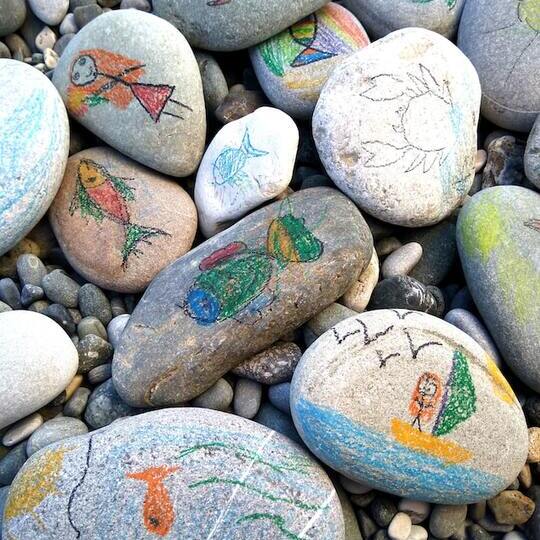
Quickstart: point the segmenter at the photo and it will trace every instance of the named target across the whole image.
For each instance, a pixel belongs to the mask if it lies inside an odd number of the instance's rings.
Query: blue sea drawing
[[[438,458],[408,448],[400,444],[387,435],[352,421],[340,413],[329,408],[317,405],[301,397],[294,406],[294,419],[301,435],[312,451],[326,463],[337,471],[352,473],[364,482],[378,489],[415,499],[454,504],[463,504],[475,499],[488,499],[506,487],[505,479],[477,469],[460,465],[450,465]]]
[[[248,128],[246,128],[240,147],[225,147],[220,153],[214,163],[213,168],[213,173],[214,183],[219,186],[235,186],[247,182],[250,178],[244,169],[248,160],[254,158],[265,156],[269,152],[254,148],[251,143]],[[252,179],[257,182],[256,178]]]

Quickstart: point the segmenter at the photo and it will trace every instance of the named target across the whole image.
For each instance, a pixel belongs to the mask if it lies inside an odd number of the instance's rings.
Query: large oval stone
[[[195,170],[203,153],[206,131],[206,118],[201,77],[193,52],[184,37],[171,25],[162,19],[135,9],[110,12],[96,18],[77,33],[63,53],[54,74],[53,81],[65,102],[70,115],[110,145],[124,154],[158,171],[175,176],[187,176]]]
[[[345,0],[345,5],[359,17],[373,39],[378,39],[396,30],[409,27],[419,27],[434,31],[441,34],[450,39],[455,35],[465,0],[393,0],[390,10],[386,0]]]
[[[532,190],[515,186],[500,186],[484,190],[474,196],[460,212],[457,231],[458,247],[467,283],[475,303],[506,362],[521,380],[536,391],[540,393],[540,359],[538,355],[538,344],[540,340],[540,195]]]
[[[39,313],[18,310],[0,313],[0,394],[2,398],[2,405],[0,409],[0,429],[34,412],[55,398],[64,390],[75,375],[78,367],[78,356],[76,348],[62,327],[51,319]]]
[[[233,51],[247,48],[267,39],[326,4],[329,0],[269,0],[262,3],[258,0],[153,0],[154,13],[175,25],[186,37],[192,46],[219,51]]]
[[[448,504],[464,504],[490,498],[509,485],[524,465],[528,449],[528,432],[523,412],[511,388],[492,360],[475,341],[452,325],[424,313],[402,310],[375,310],[347,319],[323,334],[304,354],[294,374],[291,389],[291,408],[295,424],[305,443],[321,460],[349,478],[403,497]]]
[[[69,150],[69,125],[65,108],[53,85],[43,74],[25,63],[4,58],[0,63],[0,138],[0,255],[4,254],[22,239],[37,223],[46,212],[60,186]]]
[[[540,111],[540,86],[537,81],[540,69],[540,3],[536,0],[477,0],[466,3],[459,27],[458,46],[470,58],[478,73],[482,86],[482,114],[491,121],[504,128],[520,131],[529,131]]]
[[[371,259],[372,237],[364,220],[352,202],[335,190],[328,188],[313,188],[302,191],[251,214],[224,232],[205,242],[163,270],[151,283],[130,319],[113,360],[113,378],[116,389],[123,399],[134,406],[159,406],[188,401],[208,388],[221,376],[275,341],[287,332],[299,326],[342,295]]]
[[[308,452],[282,435],[251,421],[221,412],[192,408],[160,410],[129,418],[89,434],[49,445],[31,457],[13,481],[4,511],[3,535],[8,538],[111,538],[117,536],[120,527],[124,538],[150,539],[160,537],[184,539],[219,538],[242,540],[249,538],[316,538],[320,540],[345,540],[344,521],[338,497],[329,478]]]
[[[197,211],[191,198],[178,184],[166,177],[146,168],[111,149],[103,147],[84,150],[70,157],[61,187],[50,209],[49,218],[57,239],[70,264],[86,279],[104,288],[121,292],[137,292],[143,290],[159,271],[190,249],[197,229]]]
[[[471,63],[452,43],[438,34],[422,29],[410,28],[397,31],[353,54],[335,69],[322,91],[313,116],[313,134],[318,151],[325,168],[333,181],[363,209],[381,220],[400,225],[414,227],[435,224],[449,215],[460,203],[470,188],[474,177],[474,161],[476,153],[476,131],[481,95],[478,77]]]

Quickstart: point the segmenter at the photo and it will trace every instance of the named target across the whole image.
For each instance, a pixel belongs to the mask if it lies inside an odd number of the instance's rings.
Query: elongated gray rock
[[[338,497],[328,476],[309,453],[286,437],[256,423],[229,414],[201,409],[187,408],[161,410],[126,419],[92,433],[49,445],[31,457],[13,481],[4,511],[3,538],[26,540],[53,538],[103,539],[117,536],[120,529],[122,538],[149,540],[157,538],[243,540],[247,539],[316,538],[320,540],[345,540],[344,521]]]
[[[261,42],[267,39],[326,4],[329,0],[269,0],[262,2],[258,0],[153,0],[154,14],[167,20],[176,26],[186,37],[192,46],[217,51],[231,51],[244,49]]]
[[[196,169],[203,152],[206,132],[206,118],[201,77],[193,52],[184,37],[172,25],[150,14],[132,9],[104,13],[82,28],[70,42],[63,53],[54,73],[53,81],[65,102],[69,113],[84,126],[120,152],[158,171],[174,176],[187,176]]]
[[[153,280],[131,317],[123,333],[113,360],[113,381],[118,392],[125,401],[134,406],[159,406],[184,402],[200,394],[225,373],[303,323],[341,296],[369,262],[372,251],[372,238],[366,223],[352,202],[335,190],[328,188],[313,188],[302,191],[251,214],[226,231],[214,237],[171,264]]]

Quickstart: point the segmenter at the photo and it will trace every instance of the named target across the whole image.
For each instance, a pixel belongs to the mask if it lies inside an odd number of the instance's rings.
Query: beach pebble
[[[460,213],[457,228],[458,247],[465,276],[475,304],[479,311],[504,360],[523,382],[535,390],[540,392],[540,371],[536,343],[540,341],[540,275],[536,269],[540,263],[540,221],[538,213],[540,195],[525,188],[514,186],[501,186],[481,191],[466,204]]]
[[[344,7],[334,2],[330,3],[267,40],[250,49],[250,57],[258,80],[266,95],[275,106],[296,118],[310,118],[313,112],[321,90],[331,73],[346,57],[370,43],[369,37],[356,17]],[[310,41],[310,46],[305,45],[306,35]]]
[[[255,90],[248,90],[243,84],[236,84],[230,88],[229,92],[218,107],[214,110],[214,116],[220,123],[225,124],[238,120],[254,112],[259,108],[267,104],[261,91]]]
[[[374,39],[378,39],[396,30],[408,27],[420,27],[437,32],[450,39],[456,33],[465,0],[393,0],[392,9],[388,9],[382,0],[345,0],[345,6],[358,16]]]
[[[53,48],[54,52],[56,52],[58,56],[61,56],[69,43],[73,38],[75,35],[75,33],[70,33],[62,36],[57,40]],[[74,152],[70,152],[70,154],[72,153]]]
[[[97,335],[92,334],[88,334],[78,342],[77,348],[79,359],[79,363],[78,374],[85,374],[94,368],[111,360],[113,353],[113,349],[112,345]]]
[[[235,414],[245,418],[252,419],[257,413],[261,404],[262,394],[262,385],[255,381],[243,378],[238,380],[235,386],[234,397],[234,403],[233,405]]]
[[[429,535],[427,530],[423,527],[418,525],[412,525],[411,527],[411,531],[409,535],[408,540],[427,540]]]
[[[29,7],[36,16],[47,25],[56,26],[60,24],[68,11],[69,5],[69,0],[28,0]]]
[[[25,285],[21,291],[21,304],[26,307],[35,302],[36,301],[40,300],[44,297],[44,293],[42,288],[37,286],[31,285]]]
[[[21,62],[5,59],[0,63],[0,101],[2,105],[0,115],[1,132],[0,137],[0,190],[2,197],[0,204],[0,256],[12,248],[32,229],[46,212],[60,185],[68,154],[69,140],[69,131],[67,115],[56,91],[48,79],[32,67]]]
[[[320,312],[306,323],[305,327],[309,329],[313,334],[317,338],[331,328],[340,322],[350,317],[356,316],[357,312],[337,303],[333,303]]]
[[[528,137],[524,158],[524,166],[526,175],[529,181],[533,183],[538,188],[540,188],[540,116],[539,114]]]
[[[123,420],[103,430],[52,444],[30,458],[11,486],[4,512],[4,535],[16,537],[71,537],[75,526],[82,538],[105,538],[122,523],[122,534],[129,538],[168,536],[172,538],[205,538],[215,534],[215,538],[282,538],[280,527],[297,536],[303,535],[321,540],[344,540],[344,523],[340,503],[330,480],[324,471],[306,451],[286,438],[246,419],[214,411],[189,408],[155,411]],[[32,492],[32,507],[19,503]],[[39,491],[27,491],[37,484]],[[90,509],[104,508],[100,513]],[[49,491],[54,486],[54,495]]]
[[[519,131],[529,131],[540,111],[540,89],[535,75],[540,69],[540,45],[536,39],[540,28],[540,20],[538,16],[538,6],[535,0],[525,0],[517,2],[511,2],[507,0],[479,0],[466,3],[459,26],[458,45],[470,59],[478,72],[482,86],[482,113],[488,120],[504,128]]]
[[[488,500],[488,505],[498,523],[513,525],[523,525],[530,519],[535,509],[535,503],[528,497],[516,490],[507,490],[502,492],[492,499]]]
[[[269,205],[251,214],[219,235],[203,243],[169,266],[155,278],[129,320],[113,359],[113,376],[115,387],[124,400],[134,406],[158,406],[185,402],[202,393],[227,372],[266,348],[286,333],[298,327],[343,294],[368,262],[372,248],[371,235],[361,215],[351,201],[335,190],[327,188],[313,188],[290,195],[287,199]],[[320,208],[327,208],[328,215],[339,215],[341,219],[321,219]]]
[[[303,443],[296,429],[290,416],[284,413],[269,403],[262,403],[257,414],[253,420],[258,423],[263,425],[272,430],[284,435],[293,441],[300,444]]]
[[[13,33],[21,27],[24,22],[26,15],[26,7],[25,0],[0,0],[0,37],[6,36]]]
[[[528,441],[525,419],[517,398],[495,364],[471,338],[448,323],[424,313],[401,310],[369,311],[339,323],[317,340],[304,354],[294,373],[291,389],[291,408],[295,424],[304,442],[319,459],[342,474],[386,492],[410,498],[449,504],[472,503],[497,494],[516,478],[525,461]]]
[[[41,286],[42,280],[48,272],[41,260],[36,256],[30,253],[26,253],[19,256],[17,260],[17,271],[18,277],[22,285],[27,285]]]
[[[158,16],[170,21],[185,35],[191,45],[204,49],[220,51],[231,51],[244,49],[261,42],[274,35],[326,4],[328,0],[296,0],[292,3],[288,0],[268,0],[262,7],[257,0],[250,0],[246,3],[233,0],[210,0],[203,2],[199,0],[153,0],[153,12]]]
[[[35,46],[42,54],[47,49],[52,49],[56,43],[57,37],[54,31],[48,26],[44,26],[37,34],[35,37]]]
[[[197,229],[197,211],[191,198],[177,183],[140,165],[108,147],[85,149],[69,158],[63,182],[49,212],[51,224],[66,257],[79,274],[101,287],[122,292],[137,292],[143,290],[158,272],[190,249]],[[111,319],[110,307],[105,307],[106,299],[102,298],[103,312],[99,317],[105,325]],[[94,304],[100,296],[95,285],[84,286],[95,293],[87,296]]]
[[[1,301],[0,302],[0,313],[2,313],[8,311],[12,311],[12,308],[7,304]]]
[[[528,431],[529,440],[527,462],[530,463],[540,463],[540,427],[531,427]]]
[[[408,28],[395,32],[350,56],[335,69],[323,89],[313,116],[313,135],[323,165],[335,184],[357,203],[363,210],[379,219],[393,224],[414,227],[432,225],[449,216],[462,201],[472,185],[476,152],[476,132],[481,94],[478,77],[471,63],[453,44],[438,34],[419,28]]]
[[[77,418],[82,416],[86,407],[91,392],[88,388],[82,387],[78,387],[73,394],[65,404],[62,412],[65,417],[72,417]]]
[[[201,78],[195,58],[186,40],[173,26],[153,15],[137,10],[127,9],[104,14],[82,28],[70,42],[54,72],[53,81],[63,99],[70,114],[89,130],[122,153],[158,171],[175,176],[187,176],[196,169],[203,152],[206,124]],[[113,85],[102,93],[98,90],[124,70],[128,70],[122,85]],[[131,38],[135,31],[138,37],[135,42]]]
[[[263,107],[237,121],[229,123],[219,131],[206,150],[197,173],[195,188],[195,202],[198,211],[202,233],[208,238],[225,229],[253,209],[274,198],[286,189],[291,180],[299,139],[298,129],[292,119],[280,110],[268,107]]]
[[[370,503],[370,511],[373,518],[379,527],[389,527],[397,516],[398,512],[397,508],[393,500],[389,497],[382,495],[377,497]],[[397,530],[401,531],[401,535],[404,531],[404,526],[407,521],[411,522],[410,518],[407,514],[407,519],[403,518],[399,518],[399,523],[394,523],[394,533]]]
[[[4,486],[11,484],[17,473],[27,460],[26,449],[26,441],[13,447],[5,456],[0,459],[0,485]]]
[[[290,381],[295,368],[302,354],[300,349],[295,343],[279,342],[249,359],[233,369],[232,372],[236,375],[247,378],[260,383],[272,385]]]
[[[422,501],[418,501],[409,499],[401,499],[398,504],[398,511],[406,513],[410,516],[412,524],[415,525],[419,524],[425,521],[429,516],[431,508],[430,504],[426,502]]]
[[[379,261],[376,250],[374,248],[370,261],[368,265],[351,287],[340,300],[343,305],[359,313],[365,310],[370,300],[373,290],[378,283],[379,275]]]
[[[13,446],[29,438],[35,430],[36,430],[42,425],[44,420],[41,414],[37,413],[34,413],[10,426],[9,428],[4,434],[2,438],[2,444],[7,447]]]
[[[202,51],[194,51],[195,57],[197,61],[201,76],[205,103],[208,112],[213,113],[226,97],[229,91],[227,81],[221,68],[214,57]]]
[[[28,311],[13,311],[0,314],[0,395],[2,395],[2,406],[0,410],[0,429],[34,412],[58,395],[68,384],[76,373],[78,362],[76,349],[68,337],[57,324],[45,316]]]
[[[416,242],[412,242],[405,244],[390,254],[384,261],[381,268],[383,279],[399,276],[407,276],[420,260],[423,253],[422,246]]]
[[[81,319],[81,320],[77,325],[77,335],[81,340],[88,335],[93,335],[98,336],[104,340],[107,340],[108,336],[107,331],[103,324],[100,320],[92,316],[88,316]]]
[[[122,314],[113,318],[107,326],[107,330],[108,340],[112,345],[115,349],[118,346],[122,333],[130,318],[130,315],[126,314]]]
[[[149,0],[121,0],[120,9],[135,9],[146,12],[150,13],[152,10],[152,6]]]
[[[100,320],[103,325],[107,325],[112,318],[112,313],[109,300],[103,291],[95,285],[91,283],[87,283],[79,289],[78,299],[79,303],[79,308],[83,317],[93,316]]]
[[[79,29],[76,24],[74,14],[69,12],[64,18],[61,23],[59,27],[59,31],[62,36],[69,34],[76,34]]]
[[[488,148],[488,157],[487,162],[482,174],[482,189],[484,189],[498,185],[523,185],[525,181],[524,162],[525,146],[524,142],[516,140],[514,136],[506,135],[495,139],[491,142]]]
[[[226,411],[231,404],[234,396],[232,386],[224,379],[222,378],[217,381],[208,389],[191,402],[194,407],[198,407],[222,411]]]
[[[80,30],[98,17],[104,13],[102,8],[94,3],[91,3],[86,5],[76,7],[73,11],[75,23]]]
[[[89,431],[85,423],[75,418],[64,417],[50,419],[42,425],[32,434],[27,443],[26,450],[28,457],[50,444],[67,438],[85,434]]]
[[[44,276],[41,285],[48,299],[69,308],[74,308],[78,306],[78,298],[80,286],[77,282],[67,275],[63,270],[56,269]]]
[[[111,369],[111,364],[103,364],[96,367],[91,370],[87,375],[88,380],[90,384],[95,385],[99,384],[105,381],[110,378],[112,374]]]
[[[4,278],[0,280],[0,300],[11,307],[13,309],[21,309],[21,298],[19,290],[15,282],[10,278]]]
[[[76,324],[69,310],[61,304],[55,304],[39,306],[45,308],[43,314],[50,318],[63,328],[68,335],[71,336],[76,332]],[[30,309],[43,301],[37,301],[28,308]]]
[[[408,514],[402,512],[398,512],[393,518],[388,527],[388,535],[391,540],[407,540],[411,532],[412,524],[411,519]]]
[[[449,538],[456,533],[463,524],[467,514],[467,505],[435,505],[432,510],[429,522],[429,530],[434,537],[441,539]]]

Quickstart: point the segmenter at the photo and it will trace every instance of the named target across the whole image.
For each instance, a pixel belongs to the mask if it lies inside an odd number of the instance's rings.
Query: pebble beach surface
[[[0,0],[0,540],[107,539],[261,540],[540,540],[540,179],[540,0],[101,0]]]

